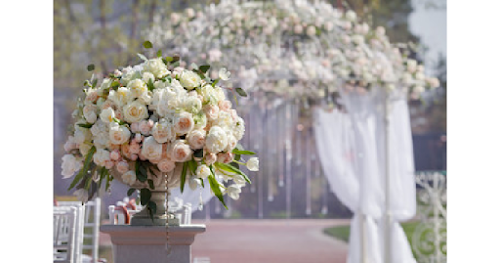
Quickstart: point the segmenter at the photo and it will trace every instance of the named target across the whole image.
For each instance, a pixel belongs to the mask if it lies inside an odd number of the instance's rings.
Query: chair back
[[[77,226],[78,222],[79,208],[75,207],[53,207],[53,245],[54,253],[53,258],[54,262],[58,262],[71,263],[77,262],[77,255],[76,251],[78,235],[77,237]]]

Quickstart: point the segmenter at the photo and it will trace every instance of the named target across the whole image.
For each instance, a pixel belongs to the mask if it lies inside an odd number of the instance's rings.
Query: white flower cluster
[[[239,180],[243,173],[238,169],[233,172],[224,171],[238,154],[237,143],[243,137],[245,130],[244,122],[226,98],[223,89],[209,78],[206,73],[197,68],[191,70],[179,67],[168,69],[169,62],[156,57],[133,67],[127,67],[121,71],[117,70],[96,87],[91,86],[85,90],[85,98],[79,106],[74,132],[68,139],[64,147],[67,154],[63,156],[62,171],[64,178],[69,178],[84,167],[84,161],[93,149],[92,162],[99,169],[107,169],[120,175],[123,182],[131,186],[144,183],[145,177],[141,180],[136,163],[140,163],[166,174],[179,177],[180,167],[187,166],[188,161],[197,168],[195,172],[188,171],[186,181],[201,180],[211,176],[218,185],[223,173],[226,179],[234,179],[234,185],[239,189],[245,185],[246,180]],[[258,160],[253,157],[247,167],[253,171],[258,169]],[[147,172],[147,179],[153,180],[154,175]],[[219,186],[228,193],[225,186],[221,182]],[[234,194],[229,196],[235,198]]]
[[[410,94],[411,98],[418,98],[425,89],[439,87],[439,81],[435,78],[426,77],[423,71],[424,67],[408,57],[409,48],[396,44],[390,43],[383,27],[371,29],[367,23],[359,22],[356,13],[350,10],[342,12],[323,0],[305,4],[298,2],[293,5],[285,4],[275,1],[262,2],[258,1],[245,1],[223,0],[217,5],[208,7],[198,12],[173,13],[170,21],[156,25],[148,31],[146,35],[156,38],[155,42],[167,42],[196,51],[201,57],[214,66],[223,65],[237,65],[239,68],[231,68],[240,82],[259,83],[251,86],[281,96],[323,98],[335,92],[346,83],[351,83],[362,91],[379,85],[393,91],[396,87]],[[295,85],[267,85],[270,79],[292,80]],[[291,56],[289,51],[282,56],[276,50],[277,45],[287,45],[289,50],[295,50]],[[211,71],[215,78],[217,72]],[[176,38],[168,41],[169,36]],[[253,71],[257,74],[247,74]],[[244,64],[248,66],[239,67]]]

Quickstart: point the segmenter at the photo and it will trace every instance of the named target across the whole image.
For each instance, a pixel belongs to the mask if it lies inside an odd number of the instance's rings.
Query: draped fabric
[[[315,109],[315,133],[318,151],[325,175],[329,182],[331,189],[338,197],[354,214],[351,226],[348,263],[361,263],[363,253],[367,262],[381,263],[384,255],[384,231],[386,204],[385,196],[386,178],[385,124],[384,93],[376,88],[369,92],[341,91],[341,102],[345,107],[347,114],[336,110],[329,112],[319,109]],[[408,108],[406,101],[402,98],[391,98],[389,105],[389,158],[390,162],[389,177],[389,211],[392,217],[391,232],[391,250],[392,262],[405,263],[412,263],[416,262],[413,256],[408,242],[399,222],[409,219],[415,215],[416,207],[413,154]]]

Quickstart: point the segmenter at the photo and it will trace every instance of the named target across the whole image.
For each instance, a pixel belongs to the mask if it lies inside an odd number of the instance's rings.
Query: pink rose
[[[216,105],[207,105],[203,107],[204,114],[205,113],[208,120],[213,120],[217,118],[219,114],[219,107]]]
[[[138,155],[136,154],[132,154],[130,159],[133,161],[136,161],[138,159]],[[142,160],[144,160],[143,158]]]
[[[131,124],[131,131],[135,133],[138,133],[140,131],[139,128],[139,123],[135,122]]]
[[[141,148],[139,144],[134,141],[130,145],[130,153],[135,154],[139,154],[139,153],[141,150]]]
[[[150,129],[151,131],[152,126],[149,125],[149,121],[146,121],[144,120],[139,122],[139,126],[138,127],[140,132],[144,135],[149,135]]]
[[[217,155],[214,153],[207,153],[205,156],[205,162],[208,166],[211,165],[217,161]]]
[[[113,150],[110,154],[110,158],[115,161],[119,160],[121,156],[119,152],[119,150],[115,150],[117,149]]]
[[[233,160],[234,156],[232,153],[220,153],[218,154],[217,155],[217,161],[220,162],[225,163],[229,163]]]
[[[228,112],[231,109],[232,105],[230,101],[228,100],[222,100],[224,101],[219,101],[218,105],[220,110]]]
[[[136,133],[134,137],[134,141],[138,143],[139,143],[143,140],[143,136],[139,133]]]
[[[108,161],[105,161],[105,166],[107,169],[111,169],[114,165],[114,162],[110,160],[106,160]]]
[[[130,145],[128,144],[125,144],[121,145],[121,152],[123,156],[127,158],[131,158]]]
[[[176,122],[174,126],[175,132],[178,134],[186,134],[191,131],[194,127],[194,121],[192,117],[192,114],[188,112],[181,112],[179,117]]]
[[[172,171],[175,167],[175,162],[167,158],[160,160],[157,165],[159,170],[162,172],[168,172]]]
[[[188,145],[179,140],[175,141],[171,148],[171,149],[170,153],[173,161],[178,162],[184,162],[190,159],[192,154],[192,150],[190,149]]]
[[[121,161],[117,163],[116,168],[118,172],[122,174],[126,173],[129,169],[129,165],[128,163],[124,161]]]

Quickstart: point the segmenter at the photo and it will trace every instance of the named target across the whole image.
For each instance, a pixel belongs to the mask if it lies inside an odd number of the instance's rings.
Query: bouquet
[[[85,82],[84,97],[79,99],[73,116],[76,121],[64,148],[67,153],[63,156],[62,171],[63,178],[74,178],[68,190],[76,188],[75,194],[84,202],[92,198],[105,180],[106,191],[114,178],[130,186],[128,195],[139,189],[141,204],[147,206],[151,213],[155,213],[156,205],[151,199],[151,191],[165,185],[169,187],[180,187],[182,192],[187,181],[191,188],[206,187],[204,182],[208,181],[212,191],[225,206],[223,194],[238,200],[241,187],[250,182],[248,176],[239,169],[239,165],[244,165],[251,171],[257,171],[259,162],[258,157],[253,157],[244,163],[242,156],[256,154],[245,150],[238,143],[245,133],[245,123],[226,97],[224,89],[219,83],[229,80],[229,74],[224,69],[219,72],[220,78],[214,79],[209,78],[210,65],[197,66],[193,63],[189,69],[180,67],[180,56],[162,57],[160,49],[155,58],[149,59],[138,53],[143,62],[137,65],[115,70],[100,82],[94,76]],[[245,91],[240,88],[227,88],[233,92],[246,97]],[[142,45],[147,48],[152,48],[151,42],[147,41]],[[88,71],[94,70],[94,65],[88,65]]]

